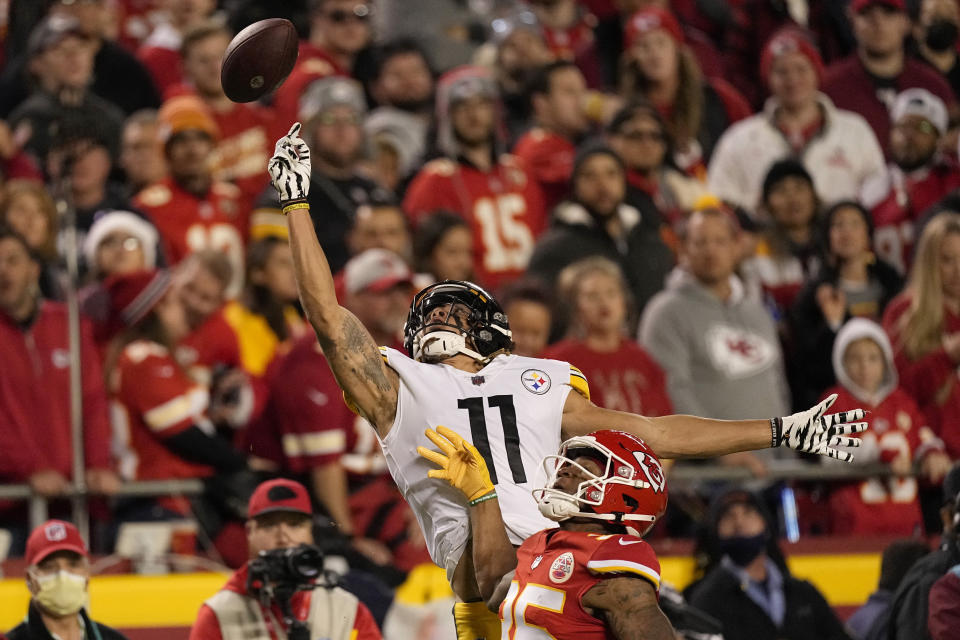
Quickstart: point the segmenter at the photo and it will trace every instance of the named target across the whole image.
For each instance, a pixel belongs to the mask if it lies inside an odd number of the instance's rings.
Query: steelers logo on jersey
[[[557,583],[562,583],[567,581],[573,573],[575,561],[572,552],[565,552],[555,559],[551,565],[549,574],[552,582]]]
[[[537,369],[528,369],[521,374],[521,381],[524,387],[529,391],[538,395],[542,395],[548,392],[551,386],[551,381],[549,375],[544,371]]]

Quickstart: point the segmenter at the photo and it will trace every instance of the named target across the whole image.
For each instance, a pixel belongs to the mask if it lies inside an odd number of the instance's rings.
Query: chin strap
[[[418,361],[426,361],[445,358],[460,354],[467,355],[482,364],[489,362],[490,358],[483,356],[466,346],[466,339],[464,335],[448,331],[435,331],[416,338],[414,346],[414,359]]]

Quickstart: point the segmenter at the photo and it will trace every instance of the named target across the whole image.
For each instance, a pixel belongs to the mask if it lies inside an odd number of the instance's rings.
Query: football
[[[224,92],[230,100],[240,103],[252,102],[278,88],[293,69],[298,53],[298,36],[294,25],[288,20],[281,18],[270,18],[253,23],[241,30],[231,41],[224,55],[221,68],[221,81]]]

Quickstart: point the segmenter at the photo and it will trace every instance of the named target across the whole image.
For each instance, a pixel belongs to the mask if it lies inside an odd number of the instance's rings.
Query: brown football
[[[293,69],[298,53],[298,37],[294,25],[288,20],[281,18],[270,18],[253,23],[246,27],[233,38],[225,52],[221,68],[221,81],[224,92],[230,100],[240,103],[252,102],[278,88]]]

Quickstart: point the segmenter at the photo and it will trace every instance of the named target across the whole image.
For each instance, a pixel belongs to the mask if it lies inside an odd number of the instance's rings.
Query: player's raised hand
[[[837,394],[832,394],[812,408],[786,417],[770,419],[774,434],[774,446],[783,446],[799,451],[827,456],[846,462],[852,461],[853,456],[848,452],[837,449],[837,447],[860,447],[861,439],[847,436],[865,431],[868,426],[866,422],[858,422],[864,418],[864,411],[860,409],[824,415],[837,398]]]
[[[445,480],[462,492],[473,505],[496,496],[494,487],[485,462],[478,450],[454,431],[444,426],[438,426],[436,431],[427,428],[425,435],[439,448],[439,452],[418,445],[417,451],[421,456],[439,466],[440,469],[429,470],[428,477]]]
[[[280,138],[275,145],[275,151],[268,165],[268,170],[273,184],[279,195],[282,204],[286,204],[292,201],[305,200],[309,191],[311,171],[310,151],[306,143],[299,135],[301,124],[297,122],[292,125],[287,135]]]

